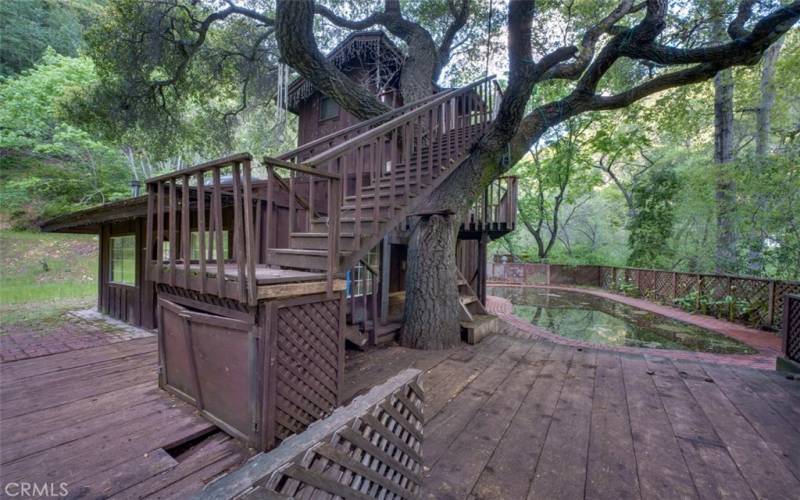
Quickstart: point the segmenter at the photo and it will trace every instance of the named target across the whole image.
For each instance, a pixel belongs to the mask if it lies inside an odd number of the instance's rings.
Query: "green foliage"
[[[91,23],[93,14],[98,8],[98,2],[91,0],[73,0],[66,2],[55,0],[4,0],[0,5],[0,76],[13,75],[31,67],[40,59],[48,47],[63,55],[76,56],[83,45],[82,34],[86,26]]]
[[[671,257],[669,242],[672,232],[674,220],[674,199],[680,186],[676,173],[670,168],[658,168],[649,171],[644,180],[633,188],[635,213],[630,222],[629,246],[632,251],[627,260],[631,266],[664,268],[666,263],[665,259]]]
[[[0,195],[4,200],[3,211],[11,215],[16,225],[23,226],[40,217],[53,215],[102,202],[126,194],[128,180],[124,159],[118,149],[95,138],[84,130],[65,122],[63,118],[63,105],[77,91],[96,82],[93,63],[87,58],[62,56],[49,49],[38,64],[19,75],[0,82],[0,148],[4,153],[0,161]]]

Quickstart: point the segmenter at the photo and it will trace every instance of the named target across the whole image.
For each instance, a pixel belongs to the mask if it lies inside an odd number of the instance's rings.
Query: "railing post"
[[[153,247],[153,218],[155,215],[155,196],[153,192],[153,185],[148,183],[146,185],[148,201],[147,202],[147,214],[145,242],[145,249],[143,262],[144,264],[144,276],[145,282],[151,281],[151,267]],[[147,286],[145,283],[143,286]]]
[[[770,279],[768,287],[768,312],[767,316],[768,320],[768,324],[771,328],[775,326],[775,299],[776,301],[775,292],[775,281]]]
[[[221,297],[227,297],[227,292],[225,282],[225,256],[223,253],[223,232],[221,190],[221,180],[220,169],[218,166],[213,168],[212,175],[213,188],[212,195],[212,219],[214,224],[215,234],[217,278],[217,294]]]
[[[157,236],[156,241],[157,281],[162,282],[163,263],[164,221],[164,200],[163,191],[164,187],[162,181],[158,181],[156,185],[157,193],[156,205],[157,215],[156,226]]]
[[[243,188],[243,206],[245,246],[245,265],[247,281],[247,300],[250,305],[256,305],[257,301],[257,282],[255,272],[255,247],[253,213],[252,186],[251,161],[244,161],[242,165],[244,181]]]
[[[241,173],[241,162],[235,162],[232,167],[233,198],[234,208],[234,253],[236,257],[238,293],[238,300],[243,301],[247,300],[246,272],[246,257],[244,228],[242,211],[243,207],[242,196]]]
[[[205,294],[207,290],[207,274],[205,248],[206,250],[205,241],[206,234],[205,215],[205,197],[204,172],[198,172],[196,176],[197,182],[197,204],[198,248],[198,253],[200,273],[200,292]]]
[[[334,276],[338,270],[339,252],[339,223],[340,205],[339,196],[341,179],[330,178],[328,182],[328,250],[327,289],[327,295],[332,298],[333,292],[333,280]]]

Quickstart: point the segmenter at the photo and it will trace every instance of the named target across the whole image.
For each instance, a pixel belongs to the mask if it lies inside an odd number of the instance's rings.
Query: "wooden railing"
[[[462,224],[462,231],[514,230],[516,221],[518,184],[518,179],[514,176],[505,176],[494,180],[486,189],[482,196],[467,214]]]
[[[444,179],[442,174],[461,162],[476,139],[480,137],[494,118],[496,94],[492,83],[494,77],[487,77],[472,84],[440,95],[415,108],[306,160],[304,164],[321,171],[336,173],[342,177],[342,196],[354,222],[354,238],[360,247],[349,256],[348,264],[354,264],[371,248],[375,246],[383,235],[373,230],[364,233],[362,223],[368,210],[368,218],[374,221],[387,221],[407,213],[403,209],[422,190]]]
[[[348,406],[338,408],[328,417],[310,425],[304,432],[291,436],[271,451],[256,455],[240,467],[206,485],[197,497],[206,500],[218,500],[236,498],[334,498],[357,499],[369,498],[416,499],[422,497],[423,455],[424,393],[419,381],[420,370],[409,368],[352,401]]]
[[[331,217],[328,233],[330,258],[327,273],[328,291],[332,290],[333,277],[337,271],[338,235],[338,216],[341,206],[339,176],[330,172],[318,171],[305,166],[268,158],[262,162],[267,174],[265,180],[254,179],[251,154],[239,154],[152,178],[147,181],[148,210],[146,239],[148,280],[233,299],[253,305],[257,302],[257,264],[269,265],[268,254],[261,250],[270,246],[269,232],[262,232],[262,213],[268,218],[265,227],[272,228],[272,209],[263,210],[262,206],[272,207],[277,181],[276,168],[308,176],[315,186],[320,178],[326,187],[325,214]],[[311,210],[317,209],[312,198]]]
[[[368,120],[363,121],[304,144],[293,150],[279,156],[278,159],[297,163],[302,162],[311,157],[372,129],[379,125],[410,111],[414,110],[438,97],[455,91],[448,90],[443,93],[434,94],[403,106],[392,109],[381,115]]]

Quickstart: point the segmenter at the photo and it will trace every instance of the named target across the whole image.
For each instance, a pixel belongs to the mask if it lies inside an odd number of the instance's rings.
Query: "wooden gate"
[[[210,420],[230,434],[249,442],[256,442],[257,436],[258,409],[253,403],[254,395],[259,391],[257,371],[258,361],[258,330],[253,323],[235,319],[196,312],[161,298],[158,302],[160,323],[159,342],[161,359],[160,386],[194,405]]]
[[[302,432],[313,422],[327,416],[339,405],[344,373],[344,298],[342,293],[297,296],[262,302],[249,313],[203,302],[209,299],[196,293],[193,299],[172,293],[158,292],[170,298],[160,296],[158,302],[159,325],[160,387],[192,404],[207,418],[230,434],[261,450],[270,450],[291,435]]]

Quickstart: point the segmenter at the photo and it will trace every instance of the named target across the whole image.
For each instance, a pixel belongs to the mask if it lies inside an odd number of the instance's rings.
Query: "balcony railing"
[[[262,168],[266,174],[266,179],[254,179],[252,157],[248,154],[239,154],[152,178],[147,181],[148,208],[146,246],[147,250],[147,278],[152,281],[233,299],[253,305],[257,302],[259,281],[271,274],[262,270],[270,265],[267,249],[273,244],[274,208],[280,187],[276,169],[300,173],[313,180],[308,186],[319,186],[321,180],[326,192],[325,206],[320,208],[312,196],[310,210],[332,217],[328,232],[330,257],[325,277],[330,292],[337,268],[335,257],[338,251],[338,225],[336,219],[340,210],[340,180],[338,175],[274,159],[265,159]]]

